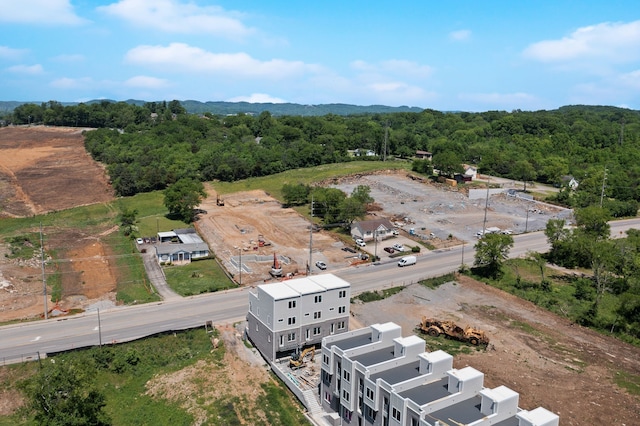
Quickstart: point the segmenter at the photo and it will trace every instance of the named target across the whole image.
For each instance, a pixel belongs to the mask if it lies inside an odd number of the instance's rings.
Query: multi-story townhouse
[[[401,337],[401,327],[392,323],[374,325],[362,329],[323,338],[320,389],[320,398],[324,409],[335,414],[327,416],[335,425],[428,426],[441,426],[455,424],[477,426],[556,426],[560,423],[557,415],[541,407],[530,411],[518,408],[518,393],[504,386],[489,389],[483,387],[484,374],[471,367],[453,369],[453,357],[441,351],[425,352],[425,342],[417,336]]]
[[[311,346],[319,347],[324,337],[347,331],[349,326],[350,284],[332,274],[321,274],[269,284],[258,285],[255,292],[249,292],[249,311],[247,315],[247,336],[268,361],[274,361]]]

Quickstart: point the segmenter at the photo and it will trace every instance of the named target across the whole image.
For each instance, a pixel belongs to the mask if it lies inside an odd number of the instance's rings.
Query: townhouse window
[[[284,345],[284,335],[280,335],[279,340],[279,345],[282,346]]]
[[[346,290],[343,290],[339,291],[339,298],[345,298],[346,296]]]
[[[320,319],[321,317],[321,311],[316,311],[318,312],[314,312],[314,319]]]
[[[316,336],[321,334],[321,327],[314,327],[313,330],[313,335]]]
[[[346,382],[350,382],[350,372],[348,370],[344,370],[344,374],[343,375],[344,379]]]
[[[346,389],[344,390],[343,391],[343,399],[348,402],[350,401],[350,394]]]
[[[331,402],[331,393],[329,392],[325,392],[325,401],[329,403]]]
[[[322,295],[316,295],[314,298],[314,303],[321,303],[322,301]]]
[[[401,420],[401,414],[399,410],[398,410],[394,407],[392,410],[392,416],[396,421],[400,422]]]
[[[419,420],[417,418],[413,417],[411,419],[411,426],[418,426],[419,424]]]
[[[374,392],[371,388],[367,387],[366,390],[366,396],[369,400],[373,400],[374,396]]]
[[[342,321],[338,322],[338,329],[341,330],[345,328],[345,321]]]
[[[294,317],[289,317],[288,320],[288,325],[294,325],[296,322],[296,318]]]
[[[323,355],[323,362],[325,365],[329,365],[329,356],[327,355]]]
[[[296,308],[296,301],[294,300],[290,301],[288,303],[289,310],[290,309]]]
[[[288,343],[289,342],[295,341],[296,337],[296,334],[294,333],[289,333],[287,336]]]
[[[306,329],[306,340],[310,340],[311,337],[310,332],[311,330],[310,329]]]
[[[346,311],[346,307],[344,306],[340,306],[338,309],[338,313],[341,314],[345,313]]]

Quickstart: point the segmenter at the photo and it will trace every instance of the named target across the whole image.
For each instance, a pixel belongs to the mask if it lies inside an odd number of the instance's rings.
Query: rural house
[[[379,219],[360,221],[352,223],[351,228],[351,234],[354,239],[359,238],[365,241],[373,241],[376,236],[380,239],[388,238],[394,235],[394,226],[388,219]]]
[[[425,159],[431,161],[432,161],[432,153],[427,151],[417,150],[416,149],[415,156],[418,159]]]
[[[169,263],[177,265],[189,264],[192,260],[207,257],[209,256],[209,247],[200,237],[193,228],[186,228],[184,229],[177,229],[170,231],[162,232],[158,232],[157,237],[158,242],[155,246],[157,260],[159,264]]]
[[[319,347],[323,337],[347,331],[349,327],[350,284],[332,274],[323,274],[256,286],[256,292],[249,292],[249,310],[247,316],[247,336],[265,359],[271,362],[283,357],[291,355],[311,346]]]

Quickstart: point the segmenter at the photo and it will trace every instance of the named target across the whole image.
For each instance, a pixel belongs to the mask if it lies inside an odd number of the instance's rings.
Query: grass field
[[[208,292],[212,292],[236,287],[237,285],[231,281],[220,266],[215,259],[202,260],[194,261],[189,264],[180,266],[168,266],[164,267],[165,276],[170,287],[177,293],[183,296],[190,296]]]

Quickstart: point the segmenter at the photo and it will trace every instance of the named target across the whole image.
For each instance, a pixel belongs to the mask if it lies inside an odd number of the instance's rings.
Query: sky
[[[449,1],[415,0],[395,1],[327,0],[321,1],[261,0],[0,0],[0,101],[34,101],[84,102],[95,99],[160,101],[165,100],[234,101],[311,104],[341,103],[359,105],[411,106],[445,111],[546,110],[577,104],[615,106],[640,110],[640,2],[636,0],[527,0]]]

